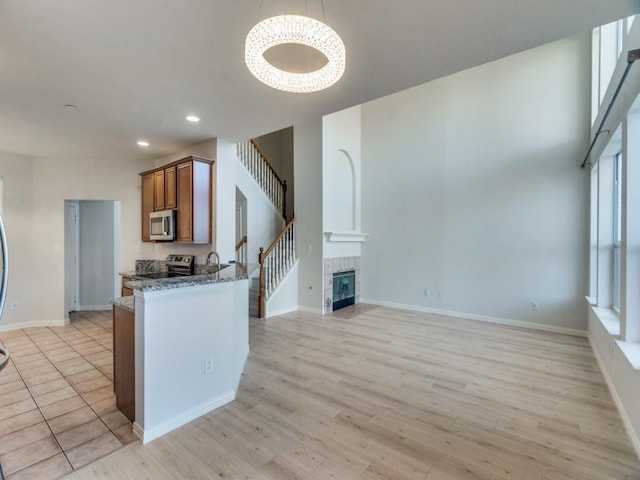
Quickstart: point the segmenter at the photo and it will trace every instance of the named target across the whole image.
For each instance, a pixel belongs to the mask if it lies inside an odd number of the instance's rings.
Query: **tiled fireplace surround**
[[[343,257],[329,258],[324,260],[324,286],[323,291],[324,305],[323,309],[325,315],[333,312],[333,274],[352,270],[355,271],[355,304],[360,303],[361,289],[361,256],[351,256],[349,257]]]

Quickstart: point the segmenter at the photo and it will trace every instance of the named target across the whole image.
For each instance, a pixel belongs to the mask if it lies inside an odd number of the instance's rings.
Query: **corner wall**
[[[152,161],[134,161],[129,158],[32,158],[0,153],[0,173],[4,178],[4,215],[7,225],[10,253],[10,274],[7,301],[9,306],[14,299],[20,303],[17,310],[5,310],[0,325],[0,330],[40,324],[62,324],[65,318],[64,235],[65,199],[98,200],[121,200],[121,238],[120,271],[131,268],[136,258],[151,258],[153,247],[141,244],[140,221],[140,172],[152,167]]]
[[[363,299],[424,309],[527,322],[569,329],[586,330],[584,296],[587,292],[588,174],[576,165],[588,144],[590,92],[590,37],[585,33],[492,62],[439,80],[362,105],[362,134],[363,230],[370,234],[363,248]],[[540,310],[532,311],[532,302],[537,302]]]
[[[296,245],[299,262],[299,292],[298,301],[299,308],[321,312],[323,301],[322,297],[323,277],[322,265],[323,259],[322,216],[322,122],[320,118],[301,125],[294,126],[294,161],[296,219]]]

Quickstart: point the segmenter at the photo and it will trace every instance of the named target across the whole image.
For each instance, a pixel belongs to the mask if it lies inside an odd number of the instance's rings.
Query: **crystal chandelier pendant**
[[[302,93],[308,93],[326,89],[338,81],[343,75],[345,68],[346,53],[344,44],[338,34],[327,25],[319,21],[308,17],[296,15],[282,15],[265,19],[253,27],[247,35],[245,46],[245,61],[249,70],[258,80],[271,87],[285,92]],[[291,72],[280,69],[267,61],[264,54],[270,48],[287,44],[298,44],[315,49],[323,54],[328,60],[324,66],[316,70],[304,73]]]

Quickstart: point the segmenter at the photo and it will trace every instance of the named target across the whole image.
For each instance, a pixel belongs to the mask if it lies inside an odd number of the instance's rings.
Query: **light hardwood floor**
[[[586,339],[383,308],[354,307],[328,317],[298,312],[263,321],[253,321],[250,330],[251,351],[235,401],[149,444],[133,444],[67,477],[74,480],[103,479],[310,479],[547,480],[601,480],[640,479],[640,466]]]

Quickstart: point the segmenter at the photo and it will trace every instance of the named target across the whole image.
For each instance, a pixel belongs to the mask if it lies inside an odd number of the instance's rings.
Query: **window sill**
[[[611,336],[618,338],[620,335],[620,323],[618,314],[613,309],[609,308],[594,307],[592,309],[596,316],[607,331]]]
[[[613,308],[604,308],[592,307],[592,310],[597,318],[608,333],[614,340],[622,355],[634,370],[640,371],[640,342],[633,342],[623,341],[619,339],[620,333],[620,322],[618,314]]]
[[[640,342],[628,342],[617,340],[616,342],[618,346],[624,355],[627,360],[634,370],[640,370]]]

